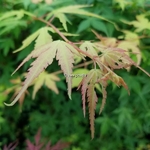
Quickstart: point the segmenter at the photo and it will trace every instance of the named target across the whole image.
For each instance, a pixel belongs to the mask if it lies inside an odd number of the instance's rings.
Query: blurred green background
[[[150,92],[150,80],[148,76],[133,66],[128,73],[126,70],[118,70],[117,73],[124,78],[130,90],[130,97],[128,94],[123,88],[119,88],[110,83],[107,89],[107,101],[104,109],[101,115],[99,115],[99,109],[102,96],[98,91],[99,100],[96,111],[95,130],[95,136],[93,140],[91,140],[90,129],[87,110],[86,118],[83,117],[81,96],[80,92],[73,88],[72,96],[72,100],[69,100],[67,93],[67,87],[62,74],[58,75],[62,80],[56,83],[59,90],[59,95],[55,94],[54,92],[43,86],[36,95],[35,99],[32,101],[32,94],[33,88],[29,86],[28,92],[23,103],[22,108],[18,103],[12,107],[8,107],[4,105],[4,101],[10,101],[15,91],[10,92],[7,95],[5,91],[19,84],[19,80],[31,63],[27,63],[18,71],[12,77],[11,74],[23,59],[29,54],[33,47],[33,43],[20,52],[14,54],[13,51],[20,47],[23,40],[38,29],[45,25],[28,17],[13,22],[8,22],[7,27],[1,20],[0,25],[0,148],[18,139],[19,143],[16,150],[21,150],[26,148],[25,140],[30,138],[31,142],[40,127],[42,130],[42,138],[52,142],[54,144],[60,140],[71,143],[67,150],[150,150],[150,100],[149,96]],[[123,31],[127,30],[138,35],[139,41],[139,48],[141,52],[142,60],[140,66],[149,72],[150,72],[150,33],[149,24],[150,14],[149,10],[150,6],[150,1],[146,0],[62,0],[55,0],[49,4],[45,1],[34,3],[30,0],[0,0],[0,16],[3,16],[7,11],[24,9],[38,16],[42,16],[52,10],[65,6],[78,4],[89,5],[93,5],[93,7],[86,8],[86,10],[104,17],[116,23],[121,30]],[[75,15],[68,15],[71,24],[67,24],[69,33],[80,34],[78,36],[69,37],[70,40],[77,42],[83,40],[96,40],[95,35],[91,32],[91,28],[95,30],[100,34],[106,37],[113,37],[117,38],[125,35],[124,32],[118,31],[116,29],[111,23],[91,17]],[[135,31],[136,26],[130,25],[128,24],[132,21],[137,21],[136,16],[142,14],[146,15],[147,21],[143,20],[139,23],[144,28],[139,32]],[[49,72],[53,72],[60,69],[56,61],[46,70]],[[63,27],[57,18],[53,23],[58,29]],[[56,34],[52,34],[53,41],[61,38]],[[14,85],[11,81],[13,79],[18,79]]]

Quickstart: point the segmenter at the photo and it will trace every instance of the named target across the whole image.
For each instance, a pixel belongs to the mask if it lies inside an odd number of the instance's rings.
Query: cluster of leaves
[[[100,107],[99,113],[101,113],[106,102],[106,96],[111,103],[111,99],[107,96],[113,92],[107,86],[110,80],[118,86],[122,86],[135,97],[134,92],[144,101],[146,97],[145,92],[149,93],[146,87],[140,90],[140,86],[146,83],[141,81],[145,78],[139,79],[134,78],[130,80],[123,74],[121,77],[116,70],[126,68],[132,75],[132,70],[131,66],[136,66],[149,75],[149,74],[139,67],[143,60],[146,65],[149,62],[147,58],[148,52],[140,50],[141,46],[148,43],[145,38],[149,37],[149,14],[144,6],[148,5],[148,1],[143,0],[139,3],[138,1],[114,0],[112,5],[111,1],[102,2],[102,7],[98,2],[88,1],[86,4],[94,4],[94,8],[90,5],[87,6],[84,1],[77,2],[67,0],[62,2],[58,0],[52,1],[32,1],[37,4],[33,4],[27,0],[23,2],[27,11],[23,10],[12,11],[1,15],[1,19],[4,23],[1,29],[5,29],[1,35],[7,37],[10,31],[17,35],[13,38],[10,38],[14,46],[8,45],[7,51],[5,48],[6,44],[0,45],[4,50],[3,52],[6,57],[10,50],[16,48],[14,41],[17,40],[20,31],[26,28],[31,29],[32,34],[30,36],[26,35],[24,37],[29,36],[23,41],[23,45],[14,52],[22,51],[18,55],[17,62],[26,57],[23,61],[15,71],[15,72],[22,66],[24,73],[28,65],[24,64],[32,58],[35,59],[29,68],[28,73],[24,75],[26,79],[24,83],[17,77],[13,80],[10,81],[15,85],[5,90],[5,96],[14,91],[13,101],[11,105],[18,101],[22,104],[27,93],[31,92],[30,87],[27,92],[28,86],[33,86],[32,99],[36,98],[37,93],[44,84],[55,93],[61,95],[61,88],[64,90],[60,85],[65,78],[68,85],[68,97],[74,99],[71,95],[72,88],[76,87],[81,90],[83,105],[83,112],[85,117],[86,108],[85,106],[88,102],[89,108],[89,115],[91,127],[92,139],[94,136],[94,123],[96,106]],[[133,105],[134,103],[130,101],[130,105],[126,105],[125,92],[123,91],[119,93],[114,91],[116,97],[114,98],[124,101],[117,107],[112,101],[113,109],[106,105],[106,108],[103,115],[97,118],[96,123],[101,123],[100,131],[101,135],[101,139],[109,139],[108,133],[112,130],[117,130],[117,135],[118,139],[126,139],[125,137],[119,136],[119,133],[123,132],[125,127],[123,124],[126,120],[133,121],[135,117],[131,117],[132,112],[130,107],[137,107]],[[114,114],[119,115],[116,119],[106,115],[105,111],[111,111],[115,109]],[[83,74],[83,73],[87,75],[82,78],[70,78],[75,74]],[[20,23],[12,25],[7,23],[13,20],[20,22]],[[135,132],[137,125],[134,125],[126,134],[131,131]],[[140,14],[134,11],[132,11],[140,8],[144,13]],[[76,30],[71,27],[79,22],[79,25]],[[58,63],[62,71],[56,71],[59,67],[54,59],[58,60]],[[137,109],[141,110],[140,114],[143,110],[139,107],[134,110],[135,114],[138,114]],[[111,15],[116,12],[120,12],[121,8],[122,14]],[[142,127],[138,121],[138,127],[141,131]],[[143,106],[148,112],[148,110],[143,101]],[[48,67],[57,68],[51,71]],[[115,144],[109,147],[116,149]],[[60,75],[60,73],[64,73],[66,78]],[[57,40],[59,35],[63,40]],[[101,99],[101,105],[96,102]],[[125,83],[134,83],[135,85],[130,85]],[[48,95],[42,91],[41,95]],[[90,39],[96,39],[96,37],[99,39],[94,41]],[[109,38],[102,36],[103,35],[109,36]],[[10,75],[10,68],[7,74]],[[17,14],[21,14],[19,19]],[[37,118],[33,114],[32,118]],[[36,8],[34,12],[32,8]],[[78,17],[74,17],[77,13]],[[20,24],[23,20],[24,24]],[[20,45],[18,41],[17,47]],[[5,66],[4,62],[1,66]],[[46,67],[49,71],[45,71]],[[142,95],[138,93],[142,91]],[[52,100],[59,98],[51,98]],[[33,45],[33,40],[36,43]],[[52,67],[56,64],[57,67]],[[100,137],[95,132],[96,136]],[[78,4],[83,4],[85,5],[76,5]],[[44,22],[46,25],[42,26]],[[30,53],[27,57],[26,56],[29,52]],[[89,58],[92,59],[88,62]],[[44,3],[50,3],[50,5]],[[133,16],[130,15],[132,12]]]
[[[63,26],[66,31],[68,30],[66,24],[68,20],[65,13],[69,13],[73,14],[77,12],[78,14],[83,15],[90,16],[102,19],[107,21],[115,25],[115,24],[108,20],[95,14],[89,12],[82,9],[80,9],[88,6],[76,5],[74,6],[69,6],[60,8],[53,11],[47,14],[43,20],[43,18],[39,18],[33,14],[22,10],[20,11],[15,11],[11,13],[7,13],[0,18],[1,20],[5,20],[9,19],[9,22],[12,18],[12,16],[17,16],[17,19],[21,19],[24,15],[28,15],[30,17],[35,18],[40,21],[45,23],[51,27],[43,27],[31,35],[24,41],[22,46],[17,50],[17,52],[25,48],[36,38],[34,49],[23,61],[14,72],[13,74],[23,65],[32,58],[36,58],[36,60],[32,63],[30,68],[25,76],[25,80],[22,87],[19,91],[17,96],[16,96],[11,104],[6,104],[7,106],[11,106],[15,104],[20,98],[22,102],[22,97],[27,89],[32,83],[41,73],[45,69],[52,64],[54,57],[57,60],[64,74],[66,74],[66,81],[68,84],[68,95],[71,100],[72,77],[71,79],[70,75],[72,74],[73,64],[75,63],[74,58],[78,56],[80,60],[86,60],[85,56],[91,58],[93,62],[94,68],[89,71],[86,77],[83,78],[77,89],[81,88],[83,104],[84,117],[85,115],[85,107],[86,97],[89,104],[89,115],[91,127],[91,133],[92,139],[94,136],[94,120],[96,104],[98,99],[95,90],[95,86],[98,84],[102,93],[103,97],[102,102],[100,109],[100,113],[102,112],[106,100],[107,94],[106,89],[108,80],[112,81],[118,86],[123,86],[127,91],[128,88],[125,82],[121,77],[114,73],[114,69],[119,69],[131,67],[133,65],[139,68],[143,71],[149,76],[149,74],[141,68],[125,53],[129,52],[120,48],[129,43],[125,41],[116,43],[118,42],[115,40],[104,38],[106,39],[98,38],[102,41],[94,43],[89,41],[85,41],[77,45],[67,39],[65,35],[57,28],[52,24],[45,20],[54,20],[55,17],[59,19]],[[58,81],[60,79],[51,73],[47,78],[47,74],[43,74],[38,81],[34,82],[34,89],[33,96],[34,98],[36,93],[43,83],[44,83],[51,89],[58,93],[54,80]],[[48,31],[55,32],[61,36],[65,41],[59,40],[52,40],[52,36],[48,34]],[[133,22],[132,24],[138,27],[139,31],[144,30],[137,26],[139,23]],[[133,46],[130,44],[130,48]],[[97,33],[95,34],[100,37]]]

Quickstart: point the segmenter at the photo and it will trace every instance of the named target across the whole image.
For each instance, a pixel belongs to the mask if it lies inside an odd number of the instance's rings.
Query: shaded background
[[[22,109],[18,103],[12,107],[7,107],[2,103],[5,101],[9,101],[14,94],[14,90],[7,95],[3,92],[15,85],[9,80],[22,78],[22,74],[26,71],[30,64],[31,63],[27,63],[16,73],[11,78],[11,74],[19,64],[29,53],[32,49],[34,43],[31,44],[21,52],[13,54],[12,52],[16,49],[21,46],[22,41],[28,36],[44,25],[44,24],[27,17],[25,17],[18,22],[14,23],[6,29],[0,22],[0,148],[16,140],[20,141],[16,149],[25,149],[26,145],[25,140],[29,139],[34,142],[34,137],[40,127],[42,129],[41,138],[50,141],[54,144],[60,140],[71,143],[67,150],[71,149],[75,150],[146,150],[150,149],[150,101],[149,97],[150,91],[150,79],[142,72],[133,66],[129,72],[125,70],[116,71],[118,74],[122,76],[128,85],[131,94],[129,95],[123,88],[119,88],[110,83],[107,89],[107,101],[104,109],[101,115],[98,114],[101,100],[101,93],[98,93],[99,100],[96,111],[95,130],[95,138],[91,141],[90,129],[87,110],[86,118],[83,117],[81,96],[80,92],[73,88],[72,97],[70,101],[67,95],[66,84],[62,74],[60,74],[61,81],[57,82],[59,93],[58,95],[43,86],[36,95],[35,100],[32,100],[32,87],[27,88],[29,93],[25,98]],[[1,8],[0,13],[1,16],[7,12],[13,10],[25,9],[39,16],[43,15],[51,10],[64,6],[75,4],[91,4],[94,6],[85,9],[89,11],[95,13],[113,21],[123,30],[129,30],[134,33],[135,32],[135,28],[121,21],[122,19],[130,21],[136,20],[136,16],[140,14],[149,13],[150,2],[147,0],[131,0],[129,4],[127,0],[120,0],[121,2],[117,4],[117,0],[62,0],[64,1],[58,0],[49,5],[44,2],[35,4],[29,0],[1,0],[0,3]],[[123,35],[123,33],[115,29],[113,25],[107,22],[90,17],[71,15],[68,16],[72,24],[68,24],[68,32],[81,34],[80,36],[68,38],[73,41],[90,40],[96,40],[95,36],[91,31],[91,29],[97,30],[98,33],[104,36],[113,37],[118,37]],[[140,39],[140,47],[142,58],[140,66],[149,72],[150,72],[150,55],[149,50],[150,38],[149,40],[150,32],[149,28],[137,33],[141,38],[144,34],[145,37]],[[53,72],[60,69],[56,61],[46,70],[49,72]],[[53,23],[57,28],[62,28],[62,26],[58,19],[55,19]],[[56,34],[52,35],[54,40],[60,39],[59,35]],[[146,19],[150,19],[149,14]],[[18,85],[17,80],[16,85]]]

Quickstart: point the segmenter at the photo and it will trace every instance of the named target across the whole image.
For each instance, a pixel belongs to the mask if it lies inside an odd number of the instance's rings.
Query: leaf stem
[[[75,66],[72,68],[74,69],[85,66],[89,66],[88,65],[93,63],[92,59],[91,61],[85,62]],[[58,70],[60,71],[57,71],[50,74],[55,74],[56,75],[64,72],[62,70]]]

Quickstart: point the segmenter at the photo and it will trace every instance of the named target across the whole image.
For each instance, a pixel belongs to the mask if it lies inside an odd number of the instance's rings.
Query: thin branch
[[[92,59],[91,61],[85,62],[76,66],[73,67],[73,69],[80,68],[78,67],[88,66],[88,65],[93,63]],[[60,71],[57,71],[50,74],[55,74],[56,75],[64,72],[62,70],[58,70]]]

